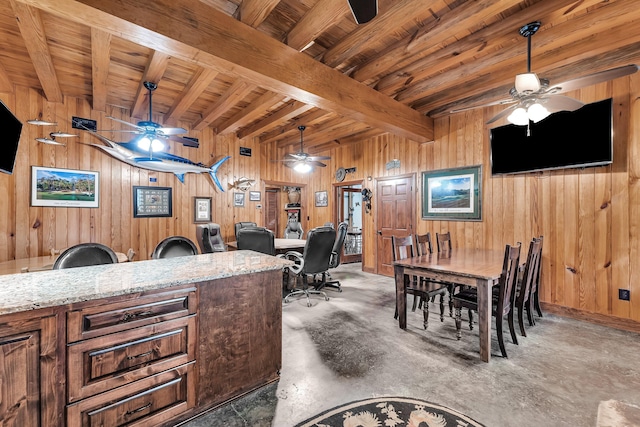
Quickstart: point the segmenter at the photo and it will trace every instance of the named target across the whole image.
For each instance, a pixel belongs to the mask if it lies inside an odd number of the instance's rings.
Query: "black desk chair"
[[[341,256],[342,251],[347,233],[348,226],[347,222],[341,222],[338,226],[337,231],[337,235],[331,254],[331,258],[329,268],[334,269],[340,264]],[[329,280],[324,283],[324,287],[330,287],[338,289],[339,292],[342,292],[341,285],[338,280]],[[329,226],[333,229],[333,224],[329,225],[325,224],[325,226]],[[327,276],[330,277],[330,273],[327,273]]]
[[[196,233],[198,244],[202,253],[226,252],[226,248],[220,232],[220,225],[215,223],[209,223],[207,224],[201,224],[196,226]]]
[[[192,255],[197,255],[198,251],[194,243],[188,238],[181,236],[172,236],[163,240],[157,245],[152,254],[152,259],[169,258]]]
[[[62,252],[59,257],[54,261],[53,270],[94,265],[109,264],[118,262],[117,256],[113,250],[106,246],[98,243],[83,243],[71,247]]]
[[[235,223],[234,228],[236,240],[237,240],[239,230],[245,228],[252,227],[256,227],[258,223],[253,222],[244,221]]]
[[[237,250],[252,250],[270,255],[276,255],[275,244],[275,240],[273,232],[263,227],[252,227],[248,228],[242,228],[238,231],[237,238]]]
[[[296,263],[291,266],[285,267],[284,273],[286,278],[284,282],[288,282],[288,275],[293,274],[301,287],[292,291],[285,297],[284,301],[289,302],[290,297],[298,295],[305,295],[307,299],[307,306],[311,307],[310,294],[321,294],[328,302],[329,298],[321,289],[326,281],[326,274],[329,268],[332,255],[332,251],[336,240],[336,229],[324,226],[312,229],[308,233],[304,250],[302,254],[295,251],[290,251],[282,255],[283,258],[292,260]],[[315,277],[315,275],[323,275],[320,283],[313,281],[314,288],[310,289],[309,285],[308,276]]]

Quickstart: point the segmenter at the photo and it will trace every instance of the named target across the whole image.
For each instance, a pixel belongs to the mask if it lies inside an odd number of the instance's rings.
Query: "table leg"
[[[492,292],[492,283],[489,281],[477,279],[478,316],[480,347],[480,358],[485,362],[489,362],[491,357],[491,322],[492,316],[491,312],[492,306],[492,300],[491,296]]]
[[[404,273],[404,266],[394,266],[394,270],[396,289],[396,307],[398,314],[399,327],[402,329],[406,329],[406,279],[407,277]]]

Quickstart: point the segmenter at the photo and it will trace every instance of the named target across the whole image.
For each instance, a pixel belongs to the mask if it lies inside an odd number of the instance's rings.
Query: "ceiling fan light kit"
[[[532,93],[538,91],[540,88],[540,82],[536,74],[528,72],[530,73],[517,74],[515,82],[515,86],[516,90],[520,93]]]

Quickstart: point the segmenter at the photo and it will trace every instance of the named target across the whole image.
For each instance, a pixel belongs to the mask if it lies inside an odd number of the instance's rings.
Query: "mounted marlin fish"
[[[209,173],[214,183],[221,191],[225,191],[217,176],[218,168],[231,157],[226,156],[209,167],[201,163],[195,163],[185,158],[162,151],[165,145],[162,140],[179,142],[186,146],[198,147],[198,142],[192,139],[179,136],[177,134],[186,133],[187,129],[164,127],[157,123],[152,121],[152,93],[158,86],[154,83],[146,81],[142,84],[148,90],[149,110],[149,120],[139,122],[135,124],[113,117],[106,117],[123,124],[135,128],[135,130],[110,131],[114,132],[126,132],[135,133],[140,135],[130,141],[119,143],[111,140],[101,135],[96,131],[89,129],[80,122],[75,123],[107,145],[90,144],[117,159],[133,166],[153,171],[174,173],[180,182],[184,183],[184,174],[189,173]]]

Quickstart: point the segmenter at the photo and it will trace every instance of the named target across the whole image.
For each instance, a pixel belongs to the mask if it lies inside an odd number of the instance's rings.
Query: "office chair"
[[[340,263],[342,250],[345,240],[347,233],[348,226],[347,222],[341,222],[338,226],[336,239],[334,245],[332,249],[330,263],[329,268],[333,269],[337,267]],[[338,289],[339,292],[342,292],[341,285],[339,280],[328,280],[324,283],[324,287],[329,287]],[[326,276],[330,277],[330,273],[328,271]],[[333,223],[330,227],[333,228]]]
[[[170,236],[160,242],[156,247],[151,255],[152,259],[169,258],[191,255],[197,255],[198,251],[194,243],[188,238],[181,236]]]
[[[302,239],[303,234],[303,230],[300,222],[294,221],[292,222],[288,222],[284,232],[284,238],[289,239]]]
[[[235,235],[237,241],[238,232],[240,229],[250,227],[256,227],[258,223],[245,221],[243,222],[239,222],[235,223],[234,228],[235,226]]]
[[[225,252],[226,248],[220,232],[220,225],[215,223],[210,223],[206,224],[201,224],[196,226],[196,234],[201,253]]]
[[[295,251],[290,251],[280,256],[286,259],[292,260],[296,263],[291,266],[285,267],[284,272],[287,278],[287,283],[289,274],[293,274],[296,279],[296,283],[300,283],[301,289],[295,289],[286,296],[284,301],[289,302],[290,297],[298,295],[305,295],[307,299],[307,306],[311,307],[310,294],[321,294],[328,302],[329,298],[321,289],[325,285],[327,269],[329,269],[332,253],[336,238],[336,230],[330,227],[322,227],[312,228],[308,233],[304,250],[302,254]],[[309,289],[308,275],[312,277],[319,274],[323,275],[320,283],[312,281],[316,288]]]
[[[117,256],[113,250],[106,246],[98,243],[81,243],[64,250],[55,261],[53,267],[54,270],[59,269],[71,268],[94,265],[109,264],[118,262]]]
[[[276,255],[274,235],[272,231],[262,227],[252,227],[248,228],[242,228],[238,231],[237,238],[237,250],[252,250],[270,255]]]

